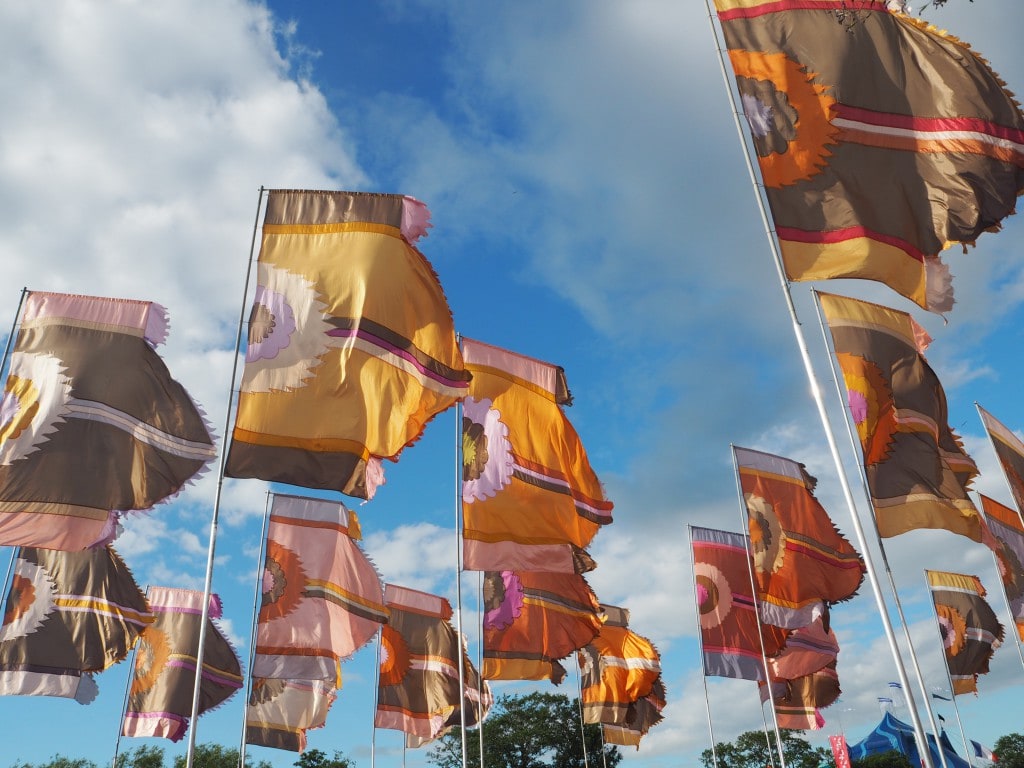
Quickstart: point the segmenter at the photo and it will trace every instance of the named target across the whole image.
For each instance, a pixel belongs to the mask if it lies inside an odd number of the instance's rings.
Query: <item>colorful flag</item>
[[[836,768],[851,768],[851,762],[845,737],[841,734],[837,734],[829,736],[829,741]]]
[[[1018,510],[1024,509],[1024,443],[1012,431],[997,420],[989,413],[978,405],[978,409],[1001,466]]]
[[[387,618],[382,582],[376,569],[357,544],[361,534],[357,516],[340,502],[278,494],[273,497],[267,540],[262,599],[258,614],[255,657],[253,664],[253,677],[336,681],[340,662],[370,641]]]
[[[90,704],[99,691],[92,675],[124,659],[140,634],[155,619],[130,571],[118,555],[108,546],[74,552],[29,548],[19,549],[13,565],[13,577],[0,630],[0,695],[42,695],[72,698],[83,704]]]
[[[660,673],[652,687],[651,693],[630,704],[627,710],[625,722],[621,725],[602,723],[602,731],[605,744],[639,747],[641,739],[650,729],[664,719],[661,713],[666,703],[666,692]]]
[[[835,354],[845,381],[850,412],[860,438],[864,467],[880,536],[891,537],[918,528],[942,528],[980,542],[983,538],[983,523],[967,492],[978,470],[948,423],[946,399],[941,384],[922,354],[931,339],[909,314],[882,306],[829,294],[818,294],[830,330]]]
[[[995,229],[1015,209],[1017,194],[1024,190],[1024,116],[1001,80],[969,46],[928,24],[889,10],[885,2],[742,0],[715,0],[789,280],[863,278],[882,282],[926,309],[943,313],[953,307],[951,276],[938,254],[952,243],[972,244],[982,232]]]
[[[454,725],[461,725],[464,706],[466,727],[478,724],[490,706],[492,699],[489,687],[470,662],[462,639],[451,624],[452,609],[447,600],[437,596],[389,584],[386,588],[386,601],[391,617],[381,636],[381,657],[375,718],[375,727],[400,730],[421,740],[437,738]],[[463,666],[464,691],[460,694],[460,661]]]
[[[307,745],[306,731],[324,727],[329,709],[337,697],[333,683],[317,680],[308,681],[264,678],[254,678],[246,712],[246,743],[302,753]]]
[[[483,589],[484,605],[484,643],[482,676],[486,679],[521,680],[550,679],[557,686],[567,672],[559,662],[590,643],[601,628],[603,619],[599,603],[593,591],[582,576],[574,573],[500,571],[485,573]]]
[[[825,726],[825,720],[820,711],[835,702],[841,693],[834,661],[821,669],[799,678],[773,681],[772,690],[777,722],[780,728],[795,730],[818,730]]]
[[[994,651],[1003,641],[1005,630],[984,598],[986,591],[977,577],[953,573],[926,570],[932,595],[954,695],[977,692],[977,676],[989,672],[989,662]]]
[[[121,735],[136,737],[161,737],[177,742],[186,734],[193,705],[203,597],[202,591],[150,586],[147,597],[155,619],[139,639]],[[235,651],[213,621],[221,617],[221,604],[217,595],[211,595],[206,629],[198,713],[203,713],[221,704],[242,687],[241,665]]]
[[[848,600],[857,593],[866,570],[861,557],[845,537],[839,532],[813,493],[817,481],[806,472],[804,465],[782,457],[734,446],[734,455],[747,512],[762,622],[786,628],[805,626],[824,613],[825,605]]]
[[[428,421],[464,396],[469,376],[463,368],[451,313],[435,271],[413,244],[427,230],[430,213],[421,202],[399,195],[317,191],[271,190],[268,195],[258,267],[258,284],[249,323],[249,339],[238,410],[226,468],[227,476],[269,480],[312,488],[332,489],[361,498],[371,498],[383,478],[381,459],[397,460],[401,451],[420,437]]]
[[[462,339],[462,350],[467,369],[473,376],[463,408],[463,469],[464,567],[469,570],[500,570],[582,572],[594,566],[584,551],[600,527],[611,522],[612,503],[608,501],[579,438],[560,406],[572,403],[562,368],[469,339]]]
[[[149,302],[34,292],[27,295],[0,410],[0,544],[76,551],[114,539],[119,518],[127,510],[146,510],[180,491],[217,453],[204,417],[183,387],[174,380],[153,347],[163,342],[167,332],[167,316],[162,306]]]
[[[581,696],[584,722],[617,725],[626,725],[629,706],[649,695],[661,672],[660,655],[651,641],[628,628],[629,611],[623,608],[601,604],[606,620],[596,637],[577,654],[581,670]]]
[[[818,619],[810,624],[793,631],[786,639],[785,647],[775,656],[768,660],[770,674],[775,679],[795,679],[809,675],[823,668],[836,660],[839,650],[838,642],[834,633],[829,627],[827,630],[822,619]]]
[[[763,681],[765,675],[763,656],[774,657],[785,644],[786,631],[773,625],[759,624],[751,581],[752,562],[747,548],[746,537],[741,534],[690,526],[704,671],[705,675]]]
[[[981,494],[980,496],[989,529],[999,544],[993,549],[1004,590],[1020,639],[1024,643],[1024,526],[1018,513]]]
[[[971,739],[972,750],[975,757],[992,762],[997,762],[997,756],[989,749],[978,742]]]

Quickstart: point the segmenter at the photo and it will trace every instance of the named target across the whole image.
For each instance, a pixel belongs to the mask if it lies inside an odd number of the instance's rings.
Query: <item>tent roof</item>
[[[898,719],[887,711],[881,721],[869,735],[848,748],[851,759],[862,759],[868,755],[882,753],[893,750],[899,751],[908,757],[912,765],[920,765],[920,759],[912,726]],[[970,768],[970,763],[957,754],[944,731],[940,738],[949,768]],[[927,734],[934,765],[941,765],[933,734]]]

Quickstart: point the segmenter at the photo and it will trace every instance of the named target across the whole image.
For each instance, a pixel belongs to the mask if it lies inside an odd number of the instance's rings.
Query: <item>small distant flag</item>
[[[933,698],[945,701],[952,701],[952,698],[932,692],[931,695]]]
[[[902,690],[902,685],[898,682],[889,682],[888,685],[891,689],[895,689],[903,691]]]
[[[971,740],[972,749],[975,756],[987,760],[995,762],[997,761],[997,756],[989,749],[978,742],[973,740]]]

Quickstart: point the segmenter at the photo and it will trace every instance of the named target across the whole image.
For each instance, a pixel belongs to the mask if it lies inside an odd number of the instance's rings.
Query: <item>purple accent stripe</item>
[[[424,376],[448,387],[468,389],[468,382],[450,379],[439,375],[427,369],[412,355],[404,349],[388,343],[379,337],[368,332],[361,328],[357,330],[349,329],[333,329],[327,332],[327,336],[342,338],[358,338],[386,352],[401,358],[411,365]]]

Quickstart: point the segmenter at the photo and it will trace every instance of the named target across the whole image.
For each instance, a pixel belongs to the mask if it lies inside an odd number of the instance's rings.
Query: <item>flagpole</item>
[[[483,677],[483,647],[484,643],[483,632],[483,620],[484,610],[482,601],[483,589],[483,572],[478,571],[477,588],[477,596],[478,614],[480,618],[480,622],[477,627],[478,631],[478,693],[479,699],[478,734],[479,768],[484,768],[484,723],[485,717],[483,688],[486,683]]]
[[[945,650],[943,647],[943,665],[945,669],[955,715],[962,738],[965,750],[965,755],[969,762],[970,748],[962,723],[956,701],[956,692],[954,688],[948,661],[945,657]],[[929,571],[924,569],[925,580],[931,600],[936,629],[939,635],[940,645],[943,640],[937,609],[928,576]],[[936,733],[936,741],[940,754],[943,752],[941,742],[940,734]]]
[[[459,638],[463,638],[462,609],[462,587],[461,576],[463,567],[462,548],[462,533],[463,529],[462,510],[462,484],[463,480],[462,453],[462,403],[457,401],[455,411],[455,522],[456,544],[456,594],[457,598],[456,627]],[[460,707],[460,733],[462,768],[467,768],[467,748],[464,665],[461,655],[458,666],[459,700],[463,703]],[[461,345],[461,335],[456,334],[456,342]]]
[[[16,310],[15,317],[5,345],[2,361],[0,361],[0,372],[7,372],[10,353],[13,341],[16,336],[19,320],[28,291],[27,287],[23,287]],[[11,555],[8,564],[3,584],[3,594],[6,594],[10,580],[15,560],[21,547],[11,547]]]
[[[582,679],[577,656],[576,672],[578,686],[578,707],[581,730],[581,741],[584,764],[584,768],[589,768],[587,749],[585,737],[585,726],[582,697]]]
[[[702,679],[704,688],[709,733],[711,740],[711,749],[714,766],[718,768],[717,753],[715,743],[715,736],[713,730],[706,667],[704,656],[702,628],[700,620],[700,611],[697,599],[697,582],[695,564],[693,553],[692,525],[688,524],[687,531],[690,545],[692,581],[694,597],[694,605],[697,635],[700,651]]]
[[[138,647],[138,637],[132,647],[131,661],[128,667],[128,676],[122,703],[122,707],[120,717],[118,724],[117,734],[112,762],[112,768],[117,768],[117,761],[124,720],[127,710],[131,685],[134,678],[135,663]],[[147,585],[145,596],[148,604],[148,600],[149,586]]]
[[[248,294],[260,214],[265,190],[261,185],[259,192],[257,209],[253,227],[248,263],[239,318],[229,394],[225,417],[224,433],[221,439],[221,457],[211,519],[208,552],[196,660],[196,668],[186,756],[186,768],[193,768],[193,763],[205,648],[205,640],[209,615],[209,606],[212,589],[213,570],[220,503],[223,485],[231,418],[231,404],[236,385],[238,364],[238,354],[241,347],[242,333],[245,321],[245,298]]]
[[[913,668],[923,699],[924,707],[935,735],[938,755],[943,768],[947,768],[945,755],[939,744],[939,730],[929,698],[928,692],[912,640],[895,581],[877,525],[877,520],[872,513],[871,518],[880,555],[893,597],[894,603],[904,634]],[[813,291],[815,304],[824,345],[829,352],[828,359],[838,400],[843,403],[846,398],[840,383],[841,373],[836,369],[835,358],[831,351],[826,325],[817,291]],[[843,418],[852,450],[856,453],[861,448],[846,408],[843,412]],[[901,667],[901,689],[908,702],[908,708],[912,714],[916,716],[916,708],[905,672]],[[861,489],[872,511],[874,506],[864,467],[858,463],[858,472],[861,482]]]
[[[259,606],[262,593],[262,572],[265,567],[266,534],[271,505],[272,494],[268,490],[261,532],[260,545],[258,555],[253,602],[249,652],[244,699],[242,725],[239,752],[239,768],[244,768],[245,762],[248,711],[253,675],[253,662],[255,653]]]
[[[760,215],[787,305],[797,343],[813,397],[839,477],[840,482],[866,566],[867,574],[899,676],[902,680],[906,680],[906,673],[868,549],[866,539],[858,517],[856,507],[825,407],[821,391],[816,379],[783,266],[780,252],[769,221],[765,202],[760,192],[756,174],[750,158],[739,117],[735,96],[731,87],[709,0],[705,0],[709,23],[716,46],[721,74],[731,106],[736,130],[743,150],[742,154],[754,189]],[[915,736],[920,744],[925,768],[933,768],[924,731],[908,686],[909,707]]]
[[[378,643],[377,641],[376,664],[374,679],[374,699],[373,716],[371,720],[371,741],[370,768],[374,768],[375,764],[376,720],[376,711],[379,703],[380,673],[383,640],[382,635],[383,624],[377,630]],[[404,766],[405,754],[406,734],[403,733],[403,764]]]
[[[1024,653],[1021,648],[1020,630],[1018,626],[1016,617],[1014,615],[1004,584],[1001,590],[1009,619],[1010,624],[1013,628],[1015,639],[1015,643],[1023,666],[1024,664]],[[997,573],[999,572],[1000,564],[995,552],[991,552]]]
[[[771,676],[766,654],[761,618],[759,591],[756,582],[754,556],[749,534],[749,512],[746,508],[742,488],[734,445],[730,445],[737,491],[740,504],[741,530],[748,559],[748,567],[756,624],[761,652],[762,669],[765,677],[765,689],[772,716],[772,721],[781,768],[785,768],[785,761],[777,715],[774,704]],[[767,731],[767,723],[765,723],[766,738],[769,752],[772,750]],[[761,705],[762,716],[764,720],[764,701]]]

